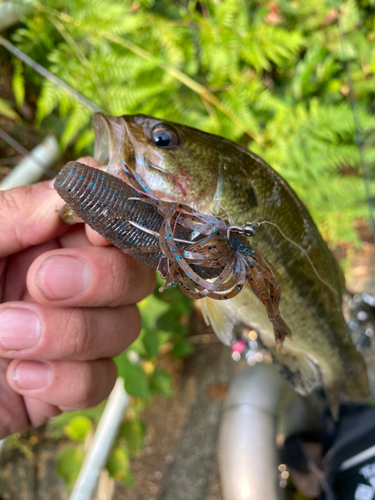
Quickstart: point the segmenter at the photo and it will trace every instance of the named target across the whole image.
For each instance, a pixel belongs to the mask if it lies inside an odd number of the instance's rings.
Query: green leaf
[[[63,478],[69,490],[72,488],[78,475],[80,469],[83,462],[84,456],[82,449],[79,447],[69,447],[61,452],[57,460],[57,471],[59,475]]]
[[[125,389],[128,394],[132,396],[139,397],[147,399],[150,397],[150,391],[149,382],[147,377],[140,366],[132,363],[128,358],[126,351],[119,356],[115,360],[118,370],[118,375],[124,378],[125,384]]]
[[[68,424],[64,426],[64,431],[67,436],[71,439],[75,441],[80,441],[84,439],[92,426],[91,421],[87,417],[83,416],[77,416],[72,418]]]
[[[147,332],[145,328],[142,328],[141,333],[135,341],[131,344],[130,349],[135,351],[141,358],[146,358],[149,356],[148,355],[147,351],[143,342],[143,338],[146,334]]]
[[[129,468],[129,457],[127,448],[123,445],[117,444],[112,449],[107,462],[106,468],[108,471],[110,476],[119,481],[121,481],[126,485],[131,487],[134,483],[134,478]]]
[[[175,339],[174,345],[172,350],[172,354],[178,358],[184,358],[190,355],[194,350],[190,343],[184,338],[180,338],[176,340]]]
[[[0,99],[0,115],[4,116],[16,122],[21,122],[21,119],[19,115],[14,111],[9,103],[5,100],[1,98]]]
[[[144,423],[140,420],[136,419],[128,419],[122,425],[120,429],[119,436],[123,437],[126,440],[129,450],[133,456],[138,456],[142,448],[144,440],[145,434],[145,427]]]
[[[157,354],[159,346],[159,342],[156,334],[152,332],[147,332],[142,339],[149,358],[155,357]]]
[[[15,70],[13,76],[12,83],[12,87],[15,98],[16,104],[18,109],[21,109],[23,105],[25,97],[25,81],[23,73],[23,65],[19,59],[15,59],[14,62]]]
[[[151,330],[155,329],[156,323],[158,318],[168,310],[168,305],[164,302],[155,297],[155,295],[151,295],[138,304],[138,305],[142,318],[143,325],[146,329]]]
[[[173,383],[171,375],[167,371],[160,369],[156,369],[153,374],[150,381],[150,387],[152,392],[162,395],[170,399],[172,399],[174,395],[173,388]]]
[[[123,483],[127,486],[134,486],[135,482],[135,480],[134,476],[130,470],[129,470],[125,476],[122,480]]]
[[[171,335],[169,332],[165,332],[161,331],[154,332],[150,331],[151,332],[146,332],[142,338],[143,343],[145,347],[148,357],[151,358],[155,357],[157,355],[159,347],[164,344],[168,341]]]
[[[89,419],[93,422],[98,422],[100,418],[103,411],[105,404],[105,400],[95,407],[84,410],[79,410],[72,412],[65,412],[60,415],[49,420],[48,426],[52,431],[53,437],[57,438],[61,437],[64,433],[65,426],[70,424],[70,423],[73,418],[83,416]]]
[[[176,314],[174,310],[168,312],[159,318],[157,322],[157,328],[171,333],[186,333],[187,327],[181,323],[181,317],[180,319],[181,314]]]

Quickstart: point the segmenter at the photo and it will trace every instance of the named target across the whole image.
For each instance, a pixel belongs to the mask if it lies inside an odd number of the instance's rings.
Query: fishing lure
[[[125,182],[107,173],[77,162],[70,162],[61,170],[53,187],[79,217],[118,248],[157,270],[166,281],[161,290],[178,285],[186,295],[194,299],[208,297],[217,300],[227,300],[236,296],[247,282],[265,307],[269,319],[273,325],[277,345],[282,347],[285,337],[291,337],[289,329],[281,317],[278,307],[280,296],[280,286],[265,260],[256,248],[249,245],[248,237],[254,236],[257,225],[250,223],[240,226],[232,225],[222,218],[197,212],[183,203],[160,201],[139,175],[124,166]]]

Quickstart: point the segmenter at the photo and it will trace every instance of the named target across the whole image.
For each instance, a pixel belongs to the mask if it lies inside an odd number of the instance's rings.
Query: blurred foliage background
[[[292,0],[209,0],[205,1],[185,0],[52,0],[30,0],[32,8],[17,27],[7,31],[8,38],[20,49],[108,113],[114,115],[143,113],[193,126],[238,142],[261,156],[287,180],[305,203],[330,246],[361,243],[356,228],[359,222],[369,218],[362,167],[367,168],[371,204],[374,193],[374,142],[375,48],[374,0]],[[170,398],[173,392],[170,375],[157,367],[157,355],[167,343],[175,355],[183,357],[192,351],[186,336],[190,301],[172,290],[163,294],[163,301],[156,294],[140,305],[144,325],[140,339],[118,361],[120,374],[126,375],[126,389],[134,397],[126,425],[114,450],[109,467],[113,475],[130,485],[132,481],[127,465],[130,457],[139,451],[144,433],[140,418],[142,408],[156,391]],[[68,95],[65,91],[14,58],[12,83],[14,102],[0,98],[0,113],[17,122],[26,120],[51,131],[59,138],[62,150],[69,148],[74,155],[91,154],[94,135],[91,123],[92,111]],[[54,426],[79,441],[86,436],[90,427],[80,414],[58,421]],[[80,458],[71,451],[59,465],[70,485]],[[31,106],[32,115],[24,116],[24,102]]]
[[[18,47],[107,112],[114,115],[144,113],[182,123],[224,136],[249,148],[261,156],[286,178],[306,204],[326,239],[334,245],[341,241],[359,242],[352,222],[367,216],[366,199],[350,99],[354,102],[360,142],[364,144],[364,162],[372,166],[375,157],[373,104],[375,88],[374,20],[371,0],[334,2],[336,0],[252,1],[234,0],[198,1],[61,0],[40,2],[32,0],[33,10],[11,37]],[[15,59],[13,85],[17,107],[21,107],[27,93],[25,86],[37,96],[35,122],[50,127],[60,136],[62,149],[74,143],[76,153],[91,152],[94,137],[91,122],[92,112],[55,85]]]

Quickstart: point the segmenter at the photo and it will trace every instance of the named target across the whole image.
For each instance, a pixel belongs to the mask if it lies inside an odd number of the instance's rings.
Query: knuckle
[[[15,211],[15,210],[19,211],[21,207],[20,202],[21,198],[23,198],[20,194],[22,193],[18,192],[23,190],[20,187],[18,191],[17,189],[17,196],[16,194],[16,190],[14,189],[6,190],[1,193],[1,199],[2,211],[5,212],[7,211],[11,213]]]
[[[71,389],[72,398],[71,405],[75,408],[83,409],[87,408],[91,405],[95,395],[95,389],[94,378],[93,373],[88,362],[82,362],[80,368],[80,372],[75,381],[74,385]]]
[[[73,358],[78,357],[84,357],[92,351],[93,347],[95,334],[94,335],[95,324],[89,311],[82,309],[73,309],[70,313],[67,322],[66,329],[69,334],[64,337],[65,344],[64,349],[65,353]]]
[[[114,250],[111,255],[111,259],[109,263],[111,280],[112,300],[112,306],[119,306],[130,301],[133,301],[134,294],[139,285],[140,280],[142,280],[142,274],[134,270],[138,268],[134,264],[134,260],[123,254],[118,249],[112,249]]]
[[[110,384],[112,368],[109,364],[114,364],[109,360],[101,360],[99,366],[97,362],[84,362],[76,389],[75,394],[75,407],[82,409],[86,409],[96,405],[109,394],[111,388]]]
[[[105,280],[106,284],[105,288],[111,297],[110,301],[112,306],[116,307],[125,304],[135,303],[153,292],[156,285],[156,280],[154,271],[147,266],[129,256],[125,255],[116,248],[112,248],[108,255],[106,263],[107,271],[105,275]]]
[[[17,230],[17,225],[15,224],[9,225],[9,223],[17,212],[20,212],[22,209],[20,204],[22,197],[19,192],[17,196],[14,189],[10,190],[6,190],[0,193],[0,203],[1,207],[0,216],[0,227],[7,227],[8,230],[15,232],[15,235],[18,236],[16,232]]]
[[[127,274],[124,270],[124,266],[122,261],[121,256],[116,255],[115,257],[113,256],[110,263],[111,267],[112,290],[117,297],[113,297],[118,300],[114,302],[114,305],[119,305],[123,296],[128,292]]]

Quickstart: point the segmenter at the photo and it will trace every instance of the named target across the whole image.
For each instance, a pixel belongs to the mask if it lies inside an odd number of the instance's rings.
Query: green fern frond
[[[77,156],[85,149],[89,146],[90,146],[94,143],[95,135],[94,130],[90,127],[89,129],[84,131],[79,134],[79,138],[77,140],[74,145],[74,150]]]
[[[92,116],[92,111],[88,109],[79,103],[75,103],[66,123],[65,128],[60,140],[61,146],[64,150],[68,145],[82,130],[85,126],[89,124]]]
[[[332,5],[326,0],[278,2],[272,17],[272,5],[268,2],[224,0],[210,2],[107,0],[48,0],[36,4],[36,9],[12,36],[19,47],[81,93],[111,114],[144,113],[189,125],[246,144],[251,136],[249,147],[267,161],[286,178],[309,208],[326,236],[336,241],[356,238],[353,221],[368,216],[362,176],[362,160],[370,173],[369,188],[375,197],[375,119],[372,108],[375,97],[375,54],[373,50],[375,31],[361,5],[353,0],[343,0],[338,11],[344,42],[340,38],[336,20],[331,21]],[[63,148],[76,138],[76,150],[88,147],[94,137],[89,125],[91,113],[49,82],[43,82],[36,104],[36,123],[58,110],[64,130],[60,140]],[[342,60],[347,61],[356,105],[354,118],[349,101],[347,76]],[[17,103],[22,101],[19,69],[13,80],[18,90]],[[40,85],[40,80],[25,66],[23,75]],[[357,136],[364,145],[361,159],[356,142]],[[204,90],[211,98],[205,100]],[[57,21],[51,25],[51,15]]]
[[[22,121],[20,117],[12,107],[9,102],[1,98],[0,99],[0,115],[10,119],[18,123]]]
[[[14,71],[12,81],[12,88],[15,98],[16,105],[19,110],[22,108],[24,102],[25,96],[25,79],[23,73],[23,65],[19,59],[14,59]]]
[[[42,86],[41,92],[37,100],[37,109],[35,121],[39,125],[46,116],[50,115],[55,108],[59,105],[61,98],[66,98],[66,93],[49,80],[44,80]]]

